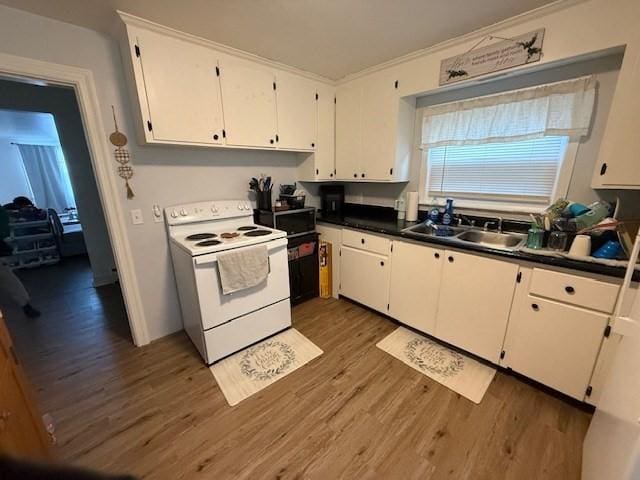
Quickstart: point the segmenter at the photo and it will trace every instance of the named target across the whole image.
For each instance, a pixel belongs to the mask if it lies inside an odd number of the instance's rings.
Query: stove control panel
[[[217,219],[223,219],[252,216],[253,214],[253,208],[251,202],[244,200],[221,201],[201,202],[174,206],[165,208],[165,219],[168,225],[177,225]]]

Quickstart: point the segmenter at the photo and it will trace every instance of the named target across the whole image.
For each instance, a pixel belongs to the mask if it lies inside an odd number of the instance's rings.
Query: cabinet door
[[[317,105],[315,84],[305,78],[285,73],[278,73],[276,79],[276,99],[278,130],[278,147],[294,150],[313,151],[316,145],[317,125]]]
[[[395,163],[395,132],[398,125],[398,110],[399,100],[398,91],[395,87],[395,81],[388,75],[382,75],[378,74],[366,81],[362,91],[361,126],[362,163],[361,168],[366,180],[388,181],[393,177],[392,170]]]
[[[518,268],[517,264],[446,250],[445,255],[436,324],[436,337],[495,363],[499,361],[511,306]]]
[[[340,294],[376,310],[386,312],[388,303],[390,274],[389,257],[343,246],[341,250],[341,277]]]
[[[638,152],[640,148],[640,138],[638,134],[637,119],[640,112],[640,96],[636,93],[640,82],[640,36],[637,41],[628,43],[625,50],[624,59],[619,72],[613,99],[607,120],[606,127],[600,146],[598,158],[593,176],[592,184],[593,188],[640,187],[640,168],[638,168]]]
[[[318,98],[317,105],[318,119],[317,140],[315,150],[315,180],[333,180],[336,172],[335,163],[335,91],[333,87],[324,85],[318,85]]]
[[[0,316],[0,452],[6,454],[33,459],[45,459],[49,457],[49,440],[41,418],[34,403],[15,355],[12,344],[1,315]]]
[[[337,178],[341,180],[361,180],[361,144],[362,136],[360,108],[361,110],[362,90],[358,85],[352,84],[338,87],[336,94],[336,118],[335,127],[336,147],[335,158]]]
[[[606,315],[528,295],[515,305],[510,319],[505,344],[505,358],[503,364],[518,372],[579,400],[583,400],[590,380],[608,319]]]
[[[393,241],[389,304],[389,315],[400,322],[429,334],[435,334],[435,328],[437,305],[439,294],[444,251],[424,246],[401,241]]]
[[[220,60],[220,76],[227,145],[261,147],[275,147],[277,130],[276,125],[275,90],[275,77],[271,70],[242,60],[225,57]]]
[[[223,120],[219,80],[217,74],[218,60],[216,52],[204,47],[153,32],[139,31],[136,36],[136,43],[140,52],[139,60],[144,81],[144,92],[146,99],[150,123],[145,126],[151,133],[154,140],[172,142],[203,144],[223,144]]]

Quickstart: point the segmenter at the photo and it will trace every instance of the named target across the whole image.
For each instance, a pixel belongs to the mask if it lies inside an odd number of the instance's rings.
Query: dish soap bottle
[[[450,225],[453,221],[453,199],[449,198],[446,200],[446,204],[444,212],[442,218],[442,224],[445,225]]]

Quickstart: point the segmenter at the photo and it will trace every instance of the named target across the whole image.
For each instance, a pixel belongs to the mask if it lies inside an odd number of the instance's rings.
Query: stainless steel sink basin
[[[415,234],[418,236],[427,236],[431,237],[434,236],[452,238],[466,229],[464,227],[446,226],[442,225],[428,224],[423,222],[404,229],[403,232],[411,234]],[[447,236],[444,231],[449,231]]]
[[[468,230],[457,235],[455,238],[460,241],[472,243],[496,249],[509,250],[515,250],[521,246],[526,239],[526,236],[522,234],[510,233],[503,233],[486,231],[472,230]]]

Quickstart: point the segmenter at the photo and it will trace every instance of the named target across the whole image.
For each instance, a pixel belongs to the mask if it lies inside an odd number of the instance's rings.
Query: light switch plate
[[[135,225],[143,224],[144,222],[142,210],[138,209],[131,210],[131,215],[132,223]]]
[[[155,204],[154,204],[152,208],[153,215],[154,221],[155,223],[159,223],[163,221],[162,211],[159,205]]]

